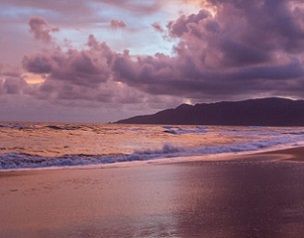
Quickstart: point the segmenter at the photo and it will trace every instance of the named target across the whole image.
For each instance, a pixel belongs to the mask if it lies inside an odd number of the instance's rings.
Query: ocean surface
[[[0,170],[15,169],[23,169],[89,165],[141,161],[169,158],[174,160],[174,158],[216,154],[239,153],[302,146],[304,141],[304,127],[240,127],[218,126],[177,126],[143,125],[97,124],[62,124],[32,123],[0,123]]]

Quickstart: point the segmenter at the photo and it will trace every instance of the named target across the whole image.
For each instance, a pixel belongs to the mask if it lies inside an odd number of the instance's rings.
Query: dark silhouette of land
[[[159,124],[192,125],[225,125],[248,126],[304,126],[304,100],[293,100],[281,98],[265,98],[263,99],[254,99],[242,101],[232,102],[205,103],[193,105],[183,104],[174,109],[169,109],[150,115],[135,116],[131,118],[118,121],[117,123],[130,124]]]

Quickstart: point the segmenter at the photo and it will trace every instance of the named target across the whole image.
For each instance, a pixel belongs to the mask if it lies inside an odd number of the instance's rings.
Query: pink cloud
[[[158,0],[156,1],[144,1],[124,0],[115,0],[117,1],[109,0],[97,0],[97,1],[111,5],[121,9],[127,10],[133,13],[134,14],[144,15],[151,14],[157,12],[161,9],[162,3],[163,2]]]
[[[216,99],[240,97],[263,94],[304,96],[297,88],[304,88],[304,67],[300,58],[304,48],[304,34],[300,27],[304,22],[284,1],[278,1],[274,6],[263,0],[259,1],[264,3],[260,9],[261,4],[253,1],[249,5],[236,2],[209,1],[219,10],[215,16],[203,9],[198,13],[180,17],[167,25],[171,37],[178,39],[179,43],[174,47],[175,53],[174,57],[170,57],[159,54],[152,56],[141,56],[136,59],[129,55],[119,55],[114,62],[114,68],[121,80],[148,93],[155,94],[180,95],[196,99],[211,98]],[[279,80],[284,84],[278,84]]]
[[[34,73],[48,73],[49,77],[40,89],[55,91],[57,86],[61,93],[57,92],[58,97],[65,99],[78,96],[84,100],[91,100],[90,91],[96,99],[98,94],[95,90],[106,85],[113,89],[116,82],[122,83],[135,90],[139,90],[149,95],[161,95],[180,96],[198,100],[207,98],[218,99],[240,97],[263,94],[304,96],[303,92],[297,89],[304,87],[304,67],[301,58],[304,53],[303,41],[304,35],[300,27],[303,23],[303,19],[283,1],[278,1],[275,6],[277,11],[273,11],[273,6],[268,5],[268,1],[260,0],[263,4],[252,2],[245,4],[238,2],[209,1],[218,8],[216,16],[203,9],[196,14],[185,15],[167,24],[169,35],[179,41],[174,48],[174,55],[170,56],[159,53],[152,56],[135,56],[126,51],[122,54],[115,52],[105,43],[98,42],[92,35],[88,38],[87,49],[78,50],[72,49],[67,52],[59,50],[25,57],[23,63],[25,69]],[[116,20],[113,25],[120,28],[120,22]],[[154,24],[155,29],[161,30],[160,25]],[[86,92],[82,97],[79,92]],[[72,96],[64,96],[66,92]]]
[[[112,21],[111,19],[110,26],[111,28],[115,30],[118,29],[122,29],[126,28],[127,25],[122,21],[120,20],[113,19]]]
[[[50,51],[46,51],[30,56],[23,57],[23,67],[29,72],[41,74],[49,74],[49,79],[54,80],[67,81],[72,84],[82,85],[86,87],[94,87],[98,84],[106,81],[110,78],[111,70],[110,66],[114,56],[114,54],[106,43],[100,43],[95,39],[93,35],[90,35],[87,44],[90,49],[79,50],[71,49],[66,52],[62,51],[59,47]]]
[[[12,67],[8,65],[1,65],[0,63],[0,96],[9,95],[15,95],[20,93],[24,90],[23,89],[27,87],[27,85],[24,79],[23,79],[21,71],[18,68]]]
[[[29,21],[28,23],[30,27],[30,31],[34,36],[35,39],[40,40],[46,43],[50,43],[52,40],[52,35],[50,35],[54,32],[59,31],[59,28],[50,26],[45,19],[38,17],[32,17]]]
[[[163,28],[160,24],[161,23],[156,22],[152,24],[152,26],[154,29],[154,30],[158,31],[156,32],[164,33],[165,30]]]

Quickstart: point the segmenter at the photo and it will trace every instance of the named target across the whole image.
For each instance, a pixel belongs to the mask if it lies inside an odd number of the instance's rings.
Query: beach
[[[230,237],[302,237],[304,230],[304,166],[302,162],[304,157],[304,147],[286,150],[231,157],[226,160],[204,160],[187,162],[122,165],[118,166],[113,165],[93,168],[79,167],[71,169],[58,169],[7,171],[0,172],[0,237],[12,238],[25,237],[37,238],[42,237]]]

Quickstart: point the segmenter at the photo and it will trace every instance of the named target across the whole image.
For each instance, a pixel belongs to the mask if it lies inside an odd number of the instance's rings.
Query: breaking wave
[[[275,138],[271,140],[265,140],[253,142],[248,142],[231,144],[207,146],[196,148],[183,148],[174,146],[166,143],[161,149],[151,149],[136,151],[130,154],[102,155],[71,154],[61,156],[47,157],[22,153],[10,153],[0,154],[0,170],[16,169],[35,168],[57,167],[76,166],[117,163],[122,162],[142,161],[165,158],[171,158],[185,156],[196,156],[210,154],[232,153],[256,151],[273,148],[277,146],[292,147],[300,146],[298,144],[304,141],[304,132],[299,132],[293,137]]]
[[[197,126],[196,129],[187,129],[179,127],[168,126],[164,126],[165,131],[163,132],[176,135],[191,134],[202,134],[207,132],[207,129],[201,126]]]

